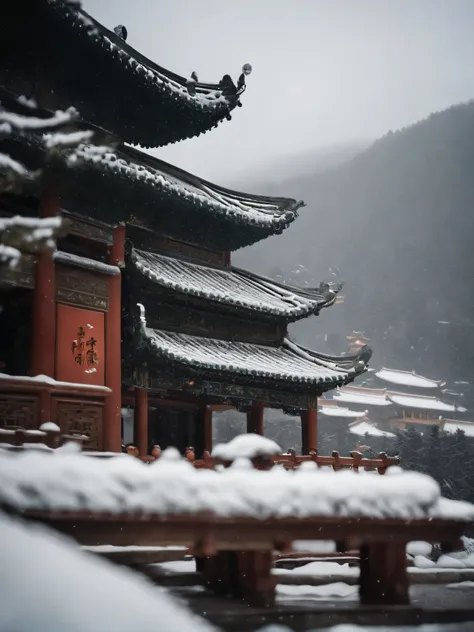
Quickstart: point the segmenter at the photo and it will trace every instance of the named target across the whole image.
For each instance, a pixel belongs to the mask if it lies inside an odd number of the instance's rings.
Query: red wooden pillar
[[[139,451],[139,455],[142,456],[146,455],[148,451],[148,391],[143,388],[135,388],[135,400],[134,423],[134,442]]]
[[[251,406],[247,413],[247,433],[254,433],[259,435],[264,436],[264,408],[262,404],[256,403],[254,402]]]
[[[43,375],[55,378],[56,332],[56,306],[55,267],[51,252],[41,252],[38,257],[35,268],[35,282],[33,298],[32,331],[30,366],[30,376]],[[42,195],[40,206],[40,218],[56,217],[60,212],[59,196],[47,188]],[[40,416],[39,423],[51,420],[51,394],[45,391],[40,397]]]
[[[212,448],[213,432],[212,423],[213,415],[212,406],[206,405],[203,410],[203,414],[202,421],[204,428],[204,451],[212,452]]]
[[[302,454],[309,454],[312,450],[317,452],[318,448],[318,441],[317,437],[318,433],[317,426],[317,408],[313,408],[301,412],[302,447]]]
[[[104,416],[104,450],[109,451],[120,452],[122,440],[121,435],[121,392],[122,382],[121,359],[121,274],[109,277],[109,298],[108,311],[105,316],[105,350],[106,357],[105,384],[112,392],[106,402]],[[113,242],[109,256],[109,264],[119,266],[123,265],[125,253],[125,226],[120,225],[114,228],[113,235]]]

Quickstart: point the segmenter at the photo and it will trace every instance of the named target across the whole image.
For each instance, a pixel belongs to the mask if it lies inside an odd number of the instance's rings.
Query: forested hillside
[[[326,172],[274,183],[261,192],[303,198],[307,204],[296,223],[282,235],[235,254],[233,262],[272,276],[278,275],[311,284],[336,277],[345,281],[345,302],[325,311],[318,317],[294,326],[293,333],[301,342],[326,351],[340,352],[345,350],[345,334],[353,330],[363,330],[371,338],[374,351],[373,366],[382,364],[395,368],[415,369],[425,374],[452,382],[462,380],[474,382],[473,344],[474,298],[474,101],[430,116],[425,120],[410,127],[387,135],[346,163]]]

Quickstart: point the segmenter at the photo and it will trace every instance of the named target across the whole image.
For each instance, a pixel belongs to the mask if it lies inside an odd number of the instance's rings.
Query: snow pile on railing
[[[214,458],[226,461],[233,461],[240,458],[252,459],[262,456],[271,456],[281,454],[282,451],[279,445],[271,439],[255,434],[250,433],[239,435],[227,443],[217,444],[211,453]]]
[[[0,595],[0,632],[64,632],[69,629],[78,632],[103,632],[110,629],[116,632],[128,632],[132,630],[174,632],[182,631],[197,632],[212,631],[212,627],[177,603],[169,596],[159,591],[141,576],[80,551],[75,544],[53,532],[42,527],[13,520],[0,513],[0,566],[2,570],[2,579]],[[124,607],[116,607],[119,602]]]
[[[438,517],[474,521],[474,505],[442,499],[438,484],[427,475],[391,468],[385,476],[360,476],[352,471],[336,472],[318,470],[314,464],[292,472],[278,467],[265,472],[243,467],[241,458],[233,466],[221,472],[210,470],[197,470],[171,447],[154,463],[145,465],[133,457],[116,459],[95,459],[66,451],[50,456],[34,450],[19,454],[0,453],[0,505],[21,510],[93,511],[117,513],[138,513],[164,515],[194,514],[204,512],[224,517],[279,518],[321,516],[364,518],[387,518],[410,519]]]

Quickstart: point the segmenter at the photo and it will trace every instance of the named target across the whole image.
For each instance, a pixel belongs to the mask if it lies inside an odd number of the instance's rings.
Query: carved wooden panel
[[[99,403],[82,402],[74,400],[57,400],[56,407],[56,422],[61,429],[62,433],[67,434],[78,433],[89,437],[89,442],[85,444],[85,449],[103,450],[103,406]]]
[[[36,396],[5,394],[0,394],[0,425],[5,426],[19,426],[26,429],[37,429],[39,422],[39,401]]]
[[[80,307],[87,307],[102,311],[108,311],[108,294],[109,288],[108,277],[87,270],[74,268],[57,264],[56,267],[56,300],[58,302]]]

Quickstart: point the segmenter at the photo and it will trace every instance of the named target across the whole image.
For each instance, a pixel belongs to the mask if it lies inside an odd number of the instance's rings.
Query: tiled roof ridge
[[[225,303],[253,311],[278,315],[291,319],[298,319],[317,313],[323,308],[333,305],[336,295],[327,284],[323,284],[320,288],[310,291],[283,285],[239,268],[210,266],[158,253],[148,252],[134,247],[131,252],[131,259],[136,268],[150,280],[170,289],[208,300]],[[167,270],[163,264],[167,264],[173,269],[181,267],[185,275],[188,270],[191,277],[188,282],[175,273],[170,280],[171,270]],[[219,287],[219,279],[223,283],[230,283],[229,287]],[[206,271],[212,276],[208,281],[206,290]],[[158,267],[161,261],[161,277]],[[158,270],[152,269],[155,263]]]
[[[156,84],[165,92],[174,93],[176,99],[184,99],[187,105],[199,109],[218,107],[226,113],[230,112],[239,102],[239,96],[245,90],[245,85],[239,88],[227,82],[222,81],[217,84],[194,82],[194,95],[187,89],[187,79],[158,65],[128,44],[114,32],[103,25],[81,8],[79,4],[63,0],[46,0],[52,7],[61,12],[63,17],[69,20],[73,27],[85,29],[90,39],[104,50],[117,57],[124,69],[142,77],[144,84]]]

